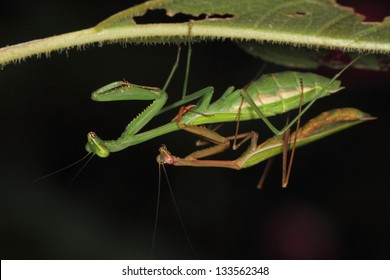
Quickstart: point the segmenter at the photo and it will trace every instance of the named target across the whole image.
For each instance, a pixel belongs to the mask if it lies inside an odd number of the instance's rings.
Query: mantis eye
[[[87,135],[88,142],[87,142],[86,146],[86,150],[89,152],[93,153],[102,158],[105,158],[109,156],[110,152],[105,145],[104,145],[102,140],[93,132],[89,132]]]

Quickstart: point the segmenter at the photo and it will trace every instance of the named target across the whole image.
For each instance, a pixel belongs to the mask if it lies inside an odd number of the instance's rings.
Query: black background
[[[93,130],[106,139],[117,137],[127,123],[148,104],[144,102],[93,103],[89,98],[92,91],[112,81],[125,79],[136,84],[162,87],[177,53],[177,46],[107,45],[103,47],[86,47],[84,52],[72,50],[67,53],[52,53],[49,59],[29,59],[19,64],[8,65],[0,73],[0,125],[1,129],[0,156],[0,205],[1,209],[0,256],[7,259],[149,259],[151,247],[158,179],[158,169],[155,160],[160,144],[165,143],[175,154],[184,155],[193,150],[195,137],[184,132],[176,132],[127,149],[106,159],[94,158],[69,187],[69,182],[77,171],[75,167],[35,183],[36,178],[62,167],[83,156],[87,132]],[[341,93],[317,102],[307,115],[306,120],[322,111],[337,107],[354,106],[379,118],[298,150],[289,187],[281,189],[281,157],[277,158],[267,180],[266,188],[260,192],[255,186],[265,164],[238,172],[213,168],[202,169],[173,167],[167,168],[183,218],[197,254],[190,250],[173,207],[165,181],[162,186],[162,202],[154,258],[260,259],[373,259],[390,257],[390,230],[388,162],[390,153],[388,141],[390,74],[349,69],[341,78],[347,89]],[[137,1],[71,1],[12,1],[0,2],[0,45],[4,46],[90,27],[112,14],[130,6]],[[230,41],[194,44],[190,81],[190,92],[213,84],[217,97],[230,85],[243,86],[255,76],[263,62],[248,55]],[[183,73],[182,66],[168,90],[170,100],[180,99]],[[271,136],[263,125],[254,121],[245,123],[241,130],[258,130],[262,139]],[[152,121],[148,128],[152,128],[171,120],[174,111]],[[317,71],[329,77],[337,71],[321,68]],[[267,72],[282,71],[286,68],[269,65]],[[237,157],[240,153],[231,153],[227,157]],[[283,126],[283,119],[273,121]],[[371,0],[370,6],[381,5]],[[234,128],[227,125],[227,134]]]

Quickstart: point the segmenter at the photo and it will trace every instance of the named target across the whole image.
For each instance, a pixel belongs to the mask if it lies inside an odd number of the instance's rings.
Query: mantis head
[[[159,165],[160,164],[168,164],[172,165],[174,162],[174,158],[169,151],[168,151],[166,146],[162,144],[160,148],[159,149],[160,154],[158,155],[156,159]]]
[[[105,158],[109,156],[110,152],[104,144],[102,140],[93,132],[89,132],[87,135],[88,142],[87,143],[85,147],[87,151],[87,152],[95,154],[102,158]]]

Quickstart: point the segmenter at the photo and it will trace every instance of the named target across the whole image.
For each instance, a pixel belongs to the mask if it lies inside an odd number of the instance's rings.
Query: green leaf
[[[344,51],[371,52],[386,54],[390,54],[390,17],[385,18],[382,23],[362,22],[363,16],[357,14],[350,8],[339,6],[334,0],[246,0],[242,1],[232,0],[156,0],[146,2],[118,13],[91,28],[16,45],[0,49],[0,64],[4,65],[10,62],[34,55],[93,43],[116,42],[180,42],[189,40],[200,41],[215,39],[251,40],[317,48],[338,49]],[[164,16],[156,23],[149,23],[147,11],[160,10]]]

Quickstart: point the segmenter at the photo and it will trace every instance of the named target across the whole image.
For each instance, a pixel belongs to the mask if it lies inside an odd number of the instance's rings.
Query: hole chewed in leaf
[[[286,16],[291,17],[302,17],[308,15],[308,13],[299,11],[295,11],[297,12],[289,13],[285,13]]]
[[[182,23],[192,21],[197,21],[218,20],[226,20],[234,18],[232,14],[207,14],[203,13],[198,16],[194,16],[189,14],[181,13],[176,13],[168,12],[162,9],[158,9],[154,10],[148,10],[144,15],[135,17],[132,19],[138,24],[146,24],[169,23]]]
[[[390,1],[377,1],[355,0],[334,0],[339,8],[348,9],[352,9],[356,12],[364,16],[363,22],[382,22],[385,17],[389,16],[390,6]]]

